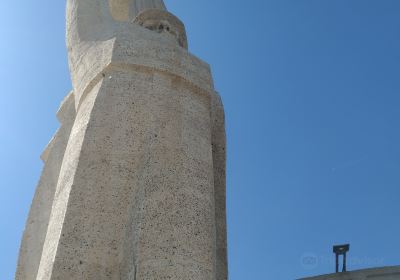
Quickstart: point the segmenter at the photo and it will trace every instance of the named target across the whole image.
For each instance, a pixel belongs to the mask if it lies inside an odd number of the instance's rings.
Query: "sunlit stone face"
[[[130,9],[129,0],[108,0],[111,15],[115,21],[129,21],[130,15]]]
[[[131,21],[141,12],[145,10],[150,9],[167,10],[162,0],[108,0],[108,4],[112,18],[116,21],[126,22]]]

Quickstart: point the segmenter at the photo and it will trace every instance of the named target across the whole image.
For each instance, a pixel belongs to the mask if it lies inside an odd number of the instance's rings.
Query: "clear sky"
[[[191,52],[211,64],[217,90],[221,93],[226,109],[228,141],[228,208],[230,280],[256,280],[260,279],[283,280],[333,272],[332,244],[351,242],[349,269],[400,264],[400,125],[400,0],[394,0],[204,0],[200,1],[166,0],[167,7],[186,23]],[[71,88],[65,48],[65,1],[44,0],[40,1],[0,1],[0,145],[0,279],[13,280],[21,235],[42,166],[39,156],[58,126],[55,116],[59,103]]]

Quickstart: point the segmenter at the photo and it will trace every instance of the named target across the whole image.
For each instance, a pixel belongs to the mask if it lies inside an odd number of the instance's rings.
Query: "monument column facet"
[[[220,96],[215,92],[209,66],[188,52],[185,28],[179,19],[167,11],[162,0],[67,0],[67,43],[73,91],[62,106],[69,109],[63,121],[62,133],[58,132],[56,144],[46,148],[46,158],[60,165],[45,169],[37,191],[23,238],[16,278],[20,280],[114,279],[155,280],[162,279],[227,280],[225,181],[225,141],[224,114]]]

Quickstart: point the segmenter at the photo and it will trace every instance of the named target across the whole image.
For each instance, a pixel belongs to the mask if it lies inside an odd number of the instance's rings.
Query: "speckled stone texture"
[[[227,260],[225,186],[225,135],[224,112],[219,95],[215,92],[209,66],[188,52],[184,26],[176,17],[166,11],[162,0],[67,0],[67,42],[73,90],[62,104],[59,115],[62,126],[43,154],[45,166],[33,203],[22,243],[16,276],[16,280],[68,280],[72,279],[93,280],[111,279],[120,280],[227,280]]]
[[[325,275],[315,277],[300,279],[303,280],[400,280],[400,266],[396,267],[387,267],[368,269],[349,272],[344,273],[340,273]]]

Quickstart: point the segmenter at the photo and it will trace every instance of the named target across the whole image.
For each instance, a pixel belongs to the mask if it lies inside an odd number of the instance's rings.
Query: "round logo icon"
[[[318,257],[313,253],[305,253],[301,256],[300,263],[301,261],[301,265],[304,269],[311,270],[315,269],[318,265]]]

